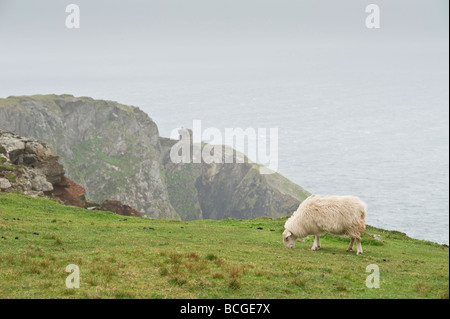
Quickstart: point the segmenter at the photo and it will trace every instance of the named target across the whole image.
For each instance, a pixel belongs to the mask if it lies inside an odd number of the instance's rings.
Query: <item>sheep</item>
[[[365,229],[366,204],[357,197],[351,196],[338,196],[320,197],[316,195],[312,195],[302,202],[299,207],[285,223],[285,230],[283,233],[283,241],[286,248],[294,248],[296,239],[305,237],[309,235],[314,235],[314,243],[311,250],[315,251],[321,247],[320,240],[320,235],[325,232],[340,235],[349,235],[351,239],[347,252],[352,251],[355,241],[357,248],[357,255],[361,255],[363,252],[361,245],[360,235]]]

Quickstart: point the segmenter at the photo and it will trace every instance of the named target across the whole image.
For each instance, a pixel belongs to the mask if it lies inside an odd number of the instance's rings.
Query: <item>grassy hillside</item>
[[[107,212],[91,211],[60,205],[48,199],[33,198],[18,194],[0,193],[0,298],[449,298],[449,254],[448,247],[409,238],[400,233],[368,227],[367,232],[380,235],[384,242],[380,242],[365,234],[362,240],[364,253],[361,257],[345,251],[349,239],[328,235],[322,237],[322,250],[311,252],[312,238],[297,243],[296,249],[290,250],[284,248],[281,237],[285,219],[223,220],[219,221],[199,220],[189,222],[126,217]],[[71,263],[80,267],[81,280],[80,289],[67,289],[65,285],[66,274],[65,269]],[[368,289],[365,284],[368,264],[377,264],[380,269],[380,289]]]

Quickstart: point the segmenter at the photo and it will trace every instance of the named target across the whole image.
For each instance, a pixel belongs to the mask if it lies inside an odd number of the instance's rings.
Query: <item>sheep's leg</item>
[[[349,246],[347,250],[347,252],[349,252],[353,250],[354,242],[355,242],[355,238],[353,237],[351,237],[351,240]]]
[[[314,251],[319,249],[320,247],[320,241],[319,236],[315,235],[314,237],[314,241],[313,245],[311,249],[312,250]]]
[[[356,238],[357,254],[357,255],[361,255],[363,252],[362,245],[361,247],[361,242],[360,238]]]

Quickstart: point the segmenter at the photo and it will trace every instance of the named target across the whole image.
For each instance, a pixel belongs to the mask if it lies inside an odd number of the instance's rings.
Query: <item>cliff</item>
[[[163,158],[162,162],[164,166],[167,179],[167,186],[172,205],[184,220],[205,219],[221,219],[225,217],[243,219],[249,219],[263,216],[270,217],[282,217],[290,214],[298,208],[300,202],[310,195],[307,191],[277,173],[264,175],[260,173],[261,165],[251,162],[246,158],[245,163],[236,164],[236,151],[234,151],[234,163],[226,163],[224,159],[222,164],[213,163],[209,164],[203,162],[199,164],[192,163],[180,164],[173,163],[169,157],[170,148],[178,141],[161,138]]]
[[[159,217],[180,218],[169,202],[161,165],[159,163],[159,137],[156,124],[143,112],[137,108],[108,101],[100,101],[85,97],[77,98],[67,95],[49,95],[48,96],[14,97],[0,100],[0,128],[9,130],[19,135],[33,137],[47,142],[52,150],[59,155],[69,177],[87,190],[86,196],[92,201],[100,203],[108,199],[118,200],[136,209],[148,217]]]
[[[175,164],[168,159],[169,148],[176,142],[159,136],[157,126],[148,115],[138,108],[110,101],[96,100],[86,97],[74,97],[70,95],[37,95],[24,97],[11,97],[0,100],[0,129],[6,129],[23,136],[27,136],[46,141],[54,152],[59,155],[69,177],[86,189],[86,197],[95,202],[102,202],[109,199],[116,200],[137,209],[144,217],[159,218],[169,218],[189,220],[196,219],[219,219],[230,217],[245,219],[263,216],[274,217],[289,215],[309,193],[277,173],[269,175],[259,175],[259,165],[254,163],[234,164]]]

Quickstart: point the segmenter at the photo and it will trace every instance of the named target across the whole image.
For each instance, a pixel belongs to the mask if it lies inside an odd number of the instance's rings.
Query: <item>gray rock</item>
[[[0,143],[6,151],[11,162],[14,163],[18,161],[23,153],[24,153],[25,145],[24,141],[22,139],[14,137],[14,136],[15,135],[10,132],[2,131],[0,131],[1,135],[0,136]]]
[[[8,179],[2,178],[0,178],[0,189],[2,190],[6,190],[12,187],[12,186]]]
[[[11,132],[0,129],[0,148],[2,152],[1,156],[3,165],[0,169],[1,184],[1,188],[5,190],[8,189],[21,191],[40,195],[46,192],[50,192],[54,189],[53,184],[59,183],[64,175],[64,169],[58,162],[58,158],[53,156],[47,144],[38,141],[32,138],[27,138],[18,136]],[[2,177],[8,175],[8,180]]]
[[[49,182],[47,180],[45,176],[46,175],[38,175],[31,179],[32,190],[40,192],[48,192],[53,191],[53,185]]]

